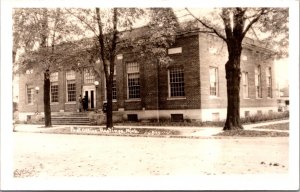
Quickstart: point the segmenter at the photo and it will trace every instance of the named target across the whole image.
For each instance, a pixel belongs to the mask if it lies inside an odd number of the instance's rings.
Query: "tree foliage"
[[[54,9],[38,8],[36,9],[14,9],[13,16],[14,21],[13,28],[13,34],[14,38],[13,45],[13,57],[14,63],[17,67],[17,73],[24,73],[29,69],[34,69],[36,74],[43,74],[44,81],[43,87],[44,91],[43,93],[45,121],[45,127],[49,127],[52,126],[51,121],[50,94],[50,73],[61,69],[54,60],[55,46],[66,40],[70,37],[70,29],[68,23],[60,8]],[[15,60],[18,50],[24,51],[16,63]]]
[[[80,69],[87,66],[93,66],[98,77],[104,71],[106,81],[107,95],[107,127],[112,127],[112,87],[116,55],[127,49],[135,53],[134,55],[137,60],[153,57],[157,58],[160,63],[166,63],[170,61],[166,53],[166,48],[172,45],[175,39],[175,33],[178,23],[172,9],[164,8],[141,9],[137,8],[122,8],[104,9],[96,8],[94,9],[65,9],[66,17],[71,18],[72,22],[77,28],[75,32],[80,40],[63,44],[57,46],[60,51],[56,52],[53,58],[57,64],[64,63],[74,63],[79,65],[71,65],[74,68]],[[145,22],[146,26],[136,29],[136,22]]]
[[[234,28],[240,24],[244,27],[241,28],[242,36],[241,35],[242,41],[246,37],[253,39],[259,42],[261,46],[272,49],[278,57],[284,57],[288,56],[289,25],[289,12],[288,8],[249,8],[246,7],[242,8],[216,8],[211,10],[208,15],[197,17],[195,13],[186,8],[187,12],[200,24],[200,28],[204,28],[208,31],[215,34],[219,37],[226,42],[229,39],[235,35],[230,35],[231,31],[233,33]],[[238,17],[240,13],[240,21],[236,20]],[[238,31],[235,29],[235,33]]]

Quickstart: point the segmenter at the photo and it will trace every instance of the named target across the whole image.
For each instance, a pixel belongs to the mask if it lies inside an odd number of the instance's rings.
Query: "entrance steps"
[[[88,116],[89,112],[75,112],[73,113],[69,113],[53,114],[51,118],[52,124],[55,125],[91,125],[92,123],[89,118]]]

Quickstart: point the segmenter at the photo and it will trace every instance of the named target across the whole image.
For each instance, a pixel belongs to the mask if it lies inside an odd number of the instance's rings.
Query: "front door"
[[[95,87],[94,85],[91,85],[87,86],[83,86],[82,92],[82,96],[83,98],[87,98],[88,102],[87,104],[88,110],[94,110],[96,107],[96,96]]]

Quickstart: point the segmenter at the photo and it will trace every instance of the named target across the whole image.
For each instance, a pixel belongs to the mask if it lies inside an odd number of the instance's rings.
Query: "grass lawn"
[[[247,137],[288,137],[289,135],[289,133],[285,132],[266,131],[261,131],[249,130],[233,130],[229,131],[225,131],[221,133],[219,133],[213,136],[230,136]]]
[[[263,126],[255,127],[253,128],[262,129],[267,129],[282,130],[289,130],[289,123],[278,123],[280,124],[275,124]]]

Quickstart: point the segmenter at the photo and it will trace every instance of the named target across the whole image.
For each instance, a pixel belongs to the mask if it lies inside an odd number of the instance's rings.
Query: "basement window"
[[[262,111],[261,110],[257,110],[257,115],[262,115]]]
[[[184,118],[183,120],[183,114],[171,114],[171,121],[174,122],[183,122]]]
[[[245,117],[249,117],[250,115],[250,111],[245,111]]]
[[[138,115],[136,114],[128,114],[127,116],[127,120],[130,121],[137,122],[138,120]]]
[[[212,121],[219,121],[220,119],[220,114],[218,113],[212,113]]]

